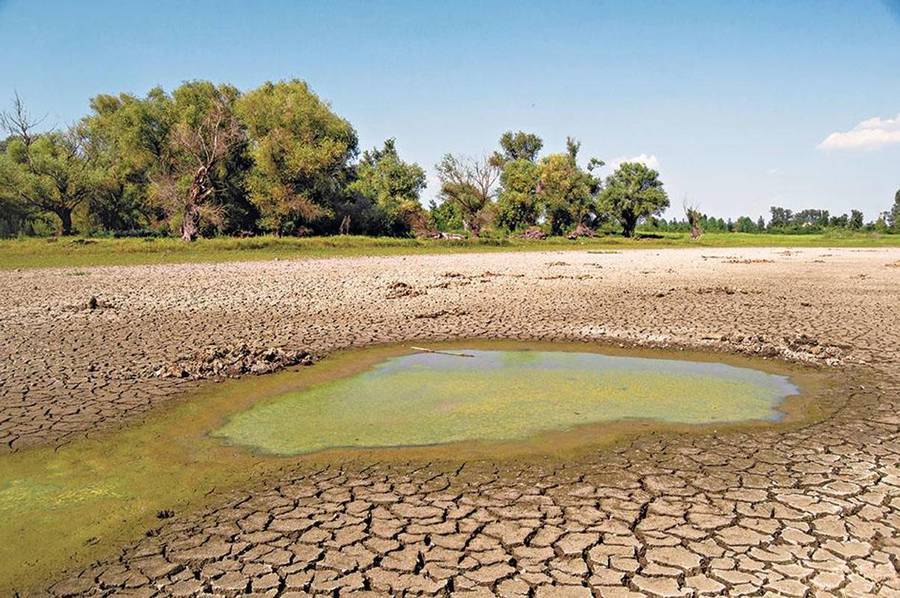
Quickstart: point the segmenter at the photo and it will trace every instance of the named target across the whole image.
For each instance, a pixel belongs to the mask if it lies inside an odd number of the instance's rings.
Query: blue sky
[[[364,148],[395,136],[402,155],[430,170],[445,152],[479,155],[493,150],[502,131],[522,129],[542,135],[547,151],[562,151],[568,134],[581,140],[584,161],[593,155],[609,162],[642,155],[661,172],[678,217],[684,197],[706,212],[727,217],[766,214],[773,203],[795,209],[818,206],[838,213],[861,208],[869,220],[888,207],[900,183],[900,0],[845,2],[399,2],[339,2],[130,1],[64,2],[0,0],[0,38],[5,49],[0,66],[0,101],[8,102],[17,90],[35,114],[48,114],[47,123],[63,126],[86,114],[89,98],[97,93],[127,91],[141,94],[158,83],[169,89],[188,79],[208,79],[249,89],[267,80],[302,78],[356,127]],[[424,199],[433,198],[437,190],[432,178]]]

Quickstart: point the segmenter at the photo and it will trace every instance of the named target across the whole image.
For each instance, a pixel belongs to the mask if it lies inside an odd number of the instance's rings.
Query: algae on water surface
[[[499,441],[521,439],[543,431],[564,430],[578,425],[618,420],[639,419],[688,424],[706,424],[755,420],[777,421],[779,402],[798,391],[786,377],[718,363],[613,356],[580,352],[466,350],[473,358],[431,353],[423,353],[393,357],[360,374],[284,395],[236,415],[213,435],[237,444],[276,454],[299,454],[340,447],[381,447],[427,445],[474,440]]]

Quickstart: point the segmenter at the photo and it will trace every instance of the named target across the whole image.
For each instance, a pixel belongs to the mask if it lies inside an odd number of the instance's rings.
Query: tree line
[[[427,175],[420,165],[402,160],[393,139],[361,153],[355,128],[299,79],[264,84],[248,92],[206,81],[188,81],[169,93],[157,86],[142,97],[127,93],[98,95],[90,100],[90,113],[71,126],[44,132],[18,96],[0,118],[5,137],[0,142],[0,235],[60,233],[64,234],[170,235],[192,240],[201,236],[271,234],[281,235],[346,234],[435,236],[458,231],[475,236],[488,232],[588,236],[599,230],[633,236],[639,224],[651,230],[690,230],[687,222],[659,218],[670,202],[658,172],[638,162],[623,163],[604,180],[596,172],[605,163],[597,158],[581,160],[579,141],[567,139],[565,152],[542,154],[543,140],[530,132],[507,132],[501,137],[496,152],[477,158],[448,154],[434,167],[440,182],[439,200],[424,208],[420,201]],[[701,229],[749,232],[830,227],[863,228],[861,212],[835,218],[820,210],[791,211],[773,207],[769,225],[743,218],[734,223],[698,215]],[[900,227],[900,191],[892,211],[882,216],[886,228]]]
[[[736,219],[725,219],[699,214],[698,225],[705,232],[767,233],[794,234],[811,234],[837,230],[876,232],[885,233],[900,232],[900,189],[895,195],[891,210],[880,212],[875,220],[865,222],[862,211],[851,209],[850,214],[832,215],[828,210],[818,209],[807,209],[796,212],[779,206],[771,206],[768,223],[761,215],[755,220],[748,216],[742,216]],[[670,232],[690,232],[689,220],[674,219],[667,221],[662,218],[649,218],[646,224],[646,229]]]

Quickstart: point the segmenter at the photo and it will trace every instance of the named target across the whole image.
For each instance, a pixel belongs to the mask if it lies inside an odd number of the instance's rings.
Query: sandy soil
[[[848,381],[847,406],[827,421],[797,431],[646,437],[622,448],[573,462],[444,465],[347,463],[314,471],[304,469],[196,515],[174,518],[112,562],[101,563],[53,587],[56,594],[132,590],[144,594],[355,591],[448,593],[468,590],[509,595],[616,595],[627,591],[663,595],[770,592],[799,595],[811,590],[839,594],[900,594],[897,568],[900,557],[900,415],[900,250],[849,250],[702,249],[649,251],[428,256],[1,272],[0,282],[0,444],[9,452],[44,443],[61,443],[100,426],[111,425],[198,384],[197,354],[244,344],[263,353],[270,348],[325,354],[342,347],[392,341],[475,337],[571,340],[707,348],[799,360],[840,370]]]

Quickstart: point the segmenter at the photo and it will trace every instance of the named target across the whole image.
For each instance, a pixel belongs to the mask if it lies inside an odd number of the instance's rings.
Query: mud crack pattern
[[[467,464],[346,462],[319,469],[299,466],[261,486],[230,495],[203,512],[175,516],[115,557],[75,573],[49,587],[55,595],[503,595],[507,596],[900,595],[900,414],[900,280],[896,250],[762,250],[640,251],[617,254],[507,254],[91,269],[82,277],[55,270],[2,273],[0,442],[13,451],[35,444],[64,442],[97,425],[110,425],[198,383],[150,377],[153,364],[176,361],[185,348],[243,343],[323,354],[338,348],[389,341],[470,337],[606,341],[709,348],[784,357],[844,369],[848,384],[844,407],[824,422],[796,430],[696,435],[655,434],[637,438],[628,445],[563,462],[555,459]],[[72,310],[89,295],[104,299],[104,310]],[[399,281],[412,291],[398,296]]]

